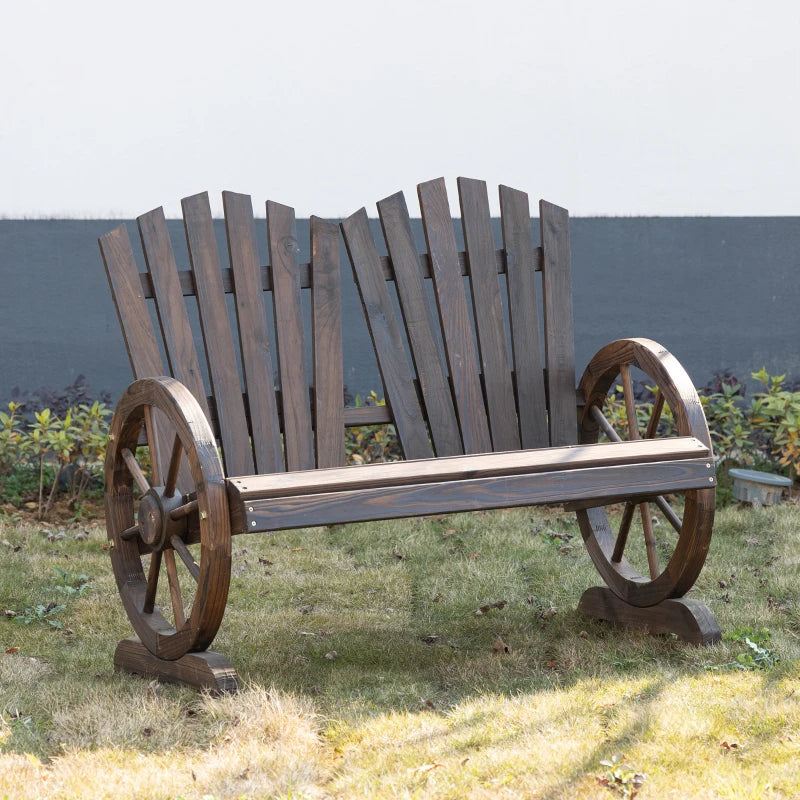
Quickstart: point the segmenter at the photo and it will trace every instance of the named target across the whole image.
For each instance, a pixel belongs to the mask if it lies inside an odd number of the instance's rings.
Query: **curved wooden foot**
[[[628,604],[606,587],[592,587],[584,592],[579,603],[578,610],[586,616],[622,624],[646,628],[652,634],[674,633],[680,638],[688,642],[699,645],[709,645],[721,640],[721,631],[711,611],[700,601],[688,598],[668,599],[649,607],[639,607]]]
[[[228,660],[221,654],[207,651],[186,654],[177,660],[160,659],[152,655],[139,639],[135,637],[121,640],[116,649],[114,657],[115,669],[155,678],[165,682],[185,684],[208,691],[215,695],[237,692],[238,687],[238,675]]]

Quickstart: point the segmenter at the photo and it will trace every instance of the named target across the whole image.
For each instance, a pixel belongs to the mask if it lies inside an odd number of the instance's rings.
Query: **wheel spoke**
[[[660,389],[658,389],[653,406],[653,410],[646,429],[645,438],[653,438],[656,434],[663,409],[665,401],[665,399]]]
[[[655,501],[665,517],[679,534],[681,533],[683,523],[663,496],[656,496]]]
[[[197,510],[199,504],[196,499],[191,501],[170,511],[170,517],[173,521],[177,521],[183,517],[187,516]]]
[[[174,440],[172,451],[168,468],[164,492],[165,497],[170,498],[174,495],[183,453],[182,443],[177,433]]]
[[[638,427],[638,423],[629,366],[628,364],[622,364],[620,370],[620,375],[622,380],[629,435],[629,440],[636,440],[640,438]]]
[[[153,483],[157,486],[161,484],[160,477],[160,467],[159,436],[158,427],[154,419],[152,406],[146,406],[144,410],[146,432],[150,455],[151,468]]]
[[[130,473],[142,494],[146,494],[151,488],[141,468],[131,450],[127,448],[122,448],[121,454]]]
[[[176,564],[174,557],[174,551],[167,549],[164,553],[164,559],[166,564],[169,586],[175,621],[175,626],[176,630],[180,630],[185,624],[185,617]]]
[[[660,573],[655,537],[653,528],[652,519],[650,512],[649,503],[645,502],[640,504],[640,509],[649,569],[651,578],[656,579]]]
[[[143,613],[148,614],[153,613],[161,561],[161,551],[154,551],[151,556],[145,596],[143,607]]]
[[[593,405],[590,412],[592,417],[611,441],[618,442],[623,441],[619,435],[603,414],[601,409],[597,406]]]
[[[127,541],[136,538],[140,533],[140,528],[138,524],[136,524],[124,530],[120,534],[120,538]]]
[[[614,550],[611,559],[615,564],[620,562],[626,545],[629,532],[633,517],[635,506],[633,502],[627,502],[623,514],[618,534],[616,538]]]
[[[199,566],[194,559],[191,552],[181,538],[177,535],[173,535],[170,540],[174,549],[180,556],[195,581],[199,581],[199,577],[200,571]]]

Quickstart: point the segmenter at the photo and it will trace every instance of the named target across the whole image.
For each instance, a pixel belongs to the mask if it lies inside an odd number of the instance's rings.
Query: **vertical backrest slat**
[[[547,446],[549,441],[543,371],[535,273],[536,261],[531,230],[530,208],[527,194],[504,186],[499,186],[503,241],[506,256],[511,338],[516,380],[517,403],[522,447],[527,449]]]
[[[571,262],[567,210],[545,201],[540,201],[540,221],[543,258],[544,318],[549,411],[550,444],[554,446],[571,445],[577,443],[577,423],[575,399],[574,343],[571,289]]]
[[[506,336],[505,324],[500,292],[486,183],[478,180],[459,178],[458,183],[465,245],[468,256],[471,292],[486,398],[486,405],[493,449],[497,451],[517,450],[521,447]]]
[[[386,396],[405,457],[409,459],[431,457],[433,453],[403,343],[400,326],[394,312],[381,265],[379,255],[370,231],[366,212],[363,208],[342,222],[341,226],[375,350]]]
[[[137,218],[147,267],[153,285],[157,311],[170,368],[171,376],[182,382],[191,392],[200,405],[206,417],[210,418],[207,399],[190,325],[177,272],[177,268],[162,208],[158,208]]]
[[[202,193],[181,200],[192,272],[194,279],[211,389],[216,401],[225,469],[228,475],[244,475],[253,473],[253,460],[229,317],[227,311],[219,258],[208,194]]]
[[[274,368],[261,282],[261,272],[256,241],[251,196],[226,191],[222,193],[229,254],[233,278],[236,311],[242,359],[244,385],[249,407],[255,466],[258,473],[282,472],[285,468],[274,380]]]
[[[315,397],[314,409],[315,425],[316,462],[318,468],[342,466],[345,462],[344,428],[342,324],[340,286],[339,233],[336,224],[312,216],[310,221],[311,243],[313,362]]]
[[[299,250],[295,234],[295,216],[292,208],[268,200],[266,207],[268,238],[273,281],[273,299],[275,312],[278,358],[281,384],[284,431],[284,442],[288,470],[313,469],[315,465],[311,414],[309,402],[300,282],[296,259]]]
[[[470,314],[460,268],[457,249],[444,180],[438,179],[418,185],[418,190],[421,210],[445,347],[465,453],[491,452],[492,448],[478,369],[477,355],[473,338]]]
[[[135,378],[160,376],[166,373],[146,301],[142,293],[141,281],[126,227],[122,225],[99,238],[99,243],[103,260],[131,366]]]
[[[123,336],[135,379],[161,376],[169,372],[164,364],[145,298],[142,293],[141,280],[126,227],[122,225],[101,237],[99,243],[113,299],[118,315]],[[149,440],[155,444],[151,453],[154,484],[159,484],[164,473],[165,463],[171,453],[170,427],[162,414],[146,414],[146,424],[149,429]],[[182,463],[180,477],[181,485],[191,485],[187,465]]]
[[[410,348],[421,390],[435,450],[438,456],[449,456],[463,454],[463,447],[451,392],[435,332],[435,321],[425,288],[423,275],[412,230],[406,201],[402,193],[397,193],[377,203],[378,210],[394,274],[398,295],[408,337]]]

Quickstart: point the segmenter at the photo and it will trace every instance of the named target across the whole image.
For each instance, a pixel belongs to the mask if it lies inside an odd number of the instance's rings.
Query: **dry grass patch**
[[[582,590],[600,581],[584,550],[573,515],[550,510],[526,510],[349,526],[235,538],[229,610],[213,649],[228,654],[245,682],[241,694],[221,699],[112,672],[113,649],[130,630],[118,599],[101,530],[0,526],[0,602],[3,610],[30,613],[27,625],[6,616],[0,622],[0,797],[45,798],[599,798],[623,797],[624,784],[609,788],[598,782],[605,761],[621,753],[632,771],[645,774],[638,798],[800,798],[796,764],[800,751],[800,560],[797,555],[800,505],[755,511],[731,508],[720,513],[709,560],[693,594],[711,607],[730,639],[707,649],[583,619],[575,609]],[[758,663],[747,663],[747,637],[759,638],[766,656]],[[86,574],[87,589],[69,593],[66,575]],[[65,609],[37,616],[34,610],[58,603]]]

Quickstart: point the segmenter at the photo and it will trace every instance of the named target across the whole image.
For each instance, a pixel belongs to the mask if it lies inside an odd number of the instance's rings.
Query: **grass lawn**
[[[116,642],[131,633],[111,573],[103,528],[0,524],[0,611],[11,611],[0,620],[0,798],[606,798],[633,796],[651,798],[798,798],[800,785],[800,504],[772,509],[727,508],[718,513],[713,549],[692,595],[708,603],[729,639],[702,650],[668,637],[654,637],[581,618],[575,609],[582,590],[600,581],[583,547],[573,515],[553,510],[523,510],[237,537],[234,541],[232,588],[225,620],[213,648],[229,656],[244,682],[239,695],[215,699],[187,689],[114,673],[111,661]],[[601,779],[616,755],[617,779]],[[476,615],[481,605],[506,603]]]

